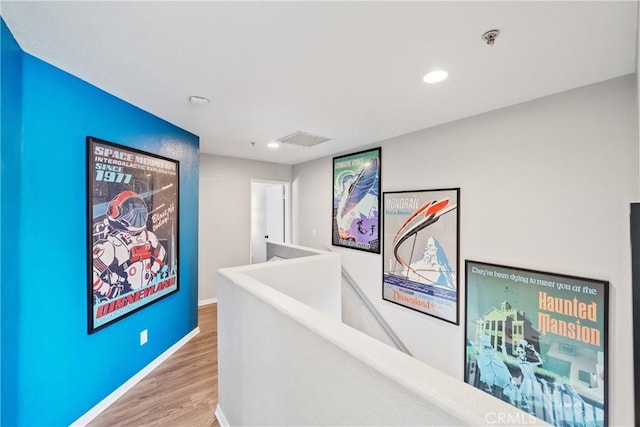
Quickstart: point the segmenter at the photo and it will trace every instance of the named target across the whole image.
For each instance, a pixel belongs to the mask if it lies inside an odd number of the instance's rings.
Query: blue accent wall
[[[0,367],[1,371],[0,398],[0,426],[15,424],[15,417],[12,411],[6,411],[4,401],[16,387],[17,379],[14,367],[17,363],[17,352],[13,351],[17,342],[17,331],[11,321],[17,318],[18,294],[15,290],[19,282],[16,267],[20,245],[18,229],[20,214],[20,207],[18,195],[20,188],[20,173],[22,106],[21,102],[22,86],[22,52],[4,22],[0,18],[0,116],[0,219],[0,327],[1,331],[0,346]],[[5,419],[12,422],[5,424]]]
[[[2,153],[2,350],[2,425],[69,425],[197,326],[198,188],[198,137],[123,101],[26,53],[20,53],[21,60],[8,64],[22,81],[20,95],[9,101],[9,115],[23,125],[9,132],[13,138],[12,149]],[[129,316],[91,335],[87,335],[87,280],[86,141],[88,135],[168,157],[180,161],[180,246],[179,275],[180,291]],[[17,184],[5,197],[5,176],[10,173]],[[4,142],[5,123],[4,71],[7,64],[3,63],[2,129]],[[139,334],[148,328],[149,343],[139,346]],[[13,332],[5,343],[5,325],[9,322]],[[12,253],[5,264],[6,247],[11,247]],[[8,223],[5,211],[18,221]],[[3,56],[4,60],[5,27],[3,22]],[[13,166],[5,173],[5,162]]]

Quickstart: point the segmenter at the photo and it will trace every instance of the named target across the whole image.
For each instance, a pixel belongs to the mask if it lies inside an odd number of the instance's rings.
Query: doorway
[[[286,211],[288,195],[288,183],[283,182],[251,180],[251,246],[250,260],[251,264],[264,262],[267,261],[266,256],[266,242],[268,241],[284,243],[288,237],[286,231]]]

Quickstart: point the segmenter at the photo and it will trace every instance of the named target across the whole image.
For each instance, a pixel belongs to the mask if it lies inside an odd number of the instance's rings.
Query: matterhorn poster
[[[458,262],[459,188],[450,189],[395,192],[385,192],[383,196],[384,203],[383,288],[383,299],[458,325]]]

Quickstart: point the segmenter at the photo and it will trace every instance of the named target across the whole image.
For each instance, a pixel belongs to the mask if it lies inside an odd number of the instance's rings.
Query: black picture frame
[[[632,290],[633,323],[632,327],[634,340],[634,412],[636,420],[640,420],[640,203],[630,203],[630,224],[631,246]]]
[[[384,218],[382,298],[387,301],[424,314],[458,325],[459,321],[459,247],[460,213],[460,188],[434,189],[406,191],[391,191],[383,193],[383,210]]]
[[[608,305],[609,285],[607,281],[475,261],[465,260],[466,301],[464,381],[553,425],[608,425]]]
[[[179,291],[179,161],[90,136],[87,136],[87,269],[88,333],[92,334],[170,295]]]
[[[379,147],[333,158],[332,231],[332,245],[378,254],[380,253],[380,200],[381,178],[381,148]]]

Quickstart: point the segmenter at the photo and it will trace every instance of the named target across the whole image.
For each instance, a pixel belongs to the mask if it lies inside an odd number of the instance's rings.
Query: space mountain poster
[[[459,188],[451,189],[395,192],[385,192],[383,196],[384,204],[383,289],[383,299],[455,324],[459,324],[458,278]]]
[[[471,261],[467,260],[465,272],[467,294],[465,332],[465,381],[481,390],[555,426],[578,426],[587,427],[607,425],[607,323],[608,282]]]
[[[178,237],[179,163],[173,160],[87,136],[88,150],[88,215],[89,241],[88,294],[89,334],[94,332],[158,300],[178,291]]]
[[[332,245],[339,246],[380,254],[379,240],[380,224],[380,201],[379,196],[380,192],[381,148],[371,150],[333,158],[333,180]]]

